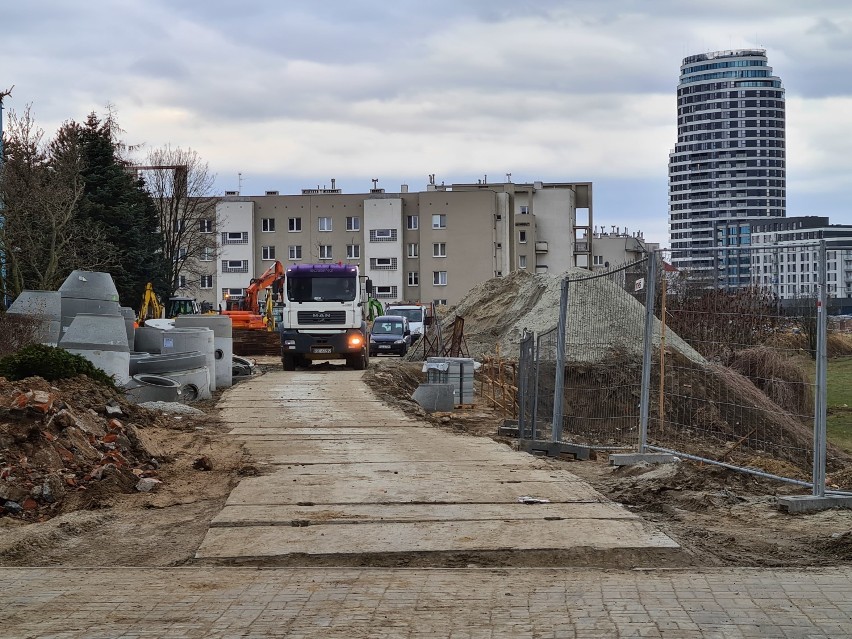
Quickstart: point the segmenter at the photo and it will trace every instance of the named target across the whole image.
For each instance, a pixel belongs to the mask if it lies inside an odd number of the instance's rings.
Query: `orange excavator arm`
[[[242,308],[254,313],[258,313],[258,296],[260,291],[270,286],[277,281],[284,277],[285,271],[283,264],[276,260],[260,277],[252,279],[245,291]]]

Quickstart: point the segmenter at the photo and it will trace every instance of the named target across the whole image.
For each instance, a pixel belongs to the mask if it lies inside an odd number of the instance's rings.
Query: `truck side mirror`
[[[424,318],[424,323],[423,321],[424,326],[428,326],[432,325],[432,319],[434,319],[430,316],[428,316]]]
[[[370,295],[372,294],[373,290],[372,280],[371,279],[367,279],[366,281],[366,285],[365,286],[367,294]]]

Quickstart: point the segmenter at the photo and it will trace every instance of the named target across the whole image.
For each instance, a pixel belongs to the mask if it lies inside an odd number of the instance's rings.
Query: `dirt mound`
[[[145,479],[141,486],[156,486],[159,462],[147,448],[140,430],[156,423],[160,415],[128,403],[121,393],[82,377],[50,383],[40,378],[28,378],[14,383],[0,377],[0,513],[32,521],[43,520],[69,510],[95,507],[111,494],[136,492],[139,481]]]

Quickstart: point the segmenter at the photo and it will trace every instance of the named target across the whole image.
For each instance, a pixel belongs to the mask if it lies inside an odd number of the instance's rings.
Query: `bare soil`
[[[0,566],[52,565],[75,566],[102,566],[115,565],[160,566],[181,564],[192,558],[212,519],[219,511],[241,473],[255,473],[240,445],[225,436],[227,430],[213,415],[189,416],[150,411],[126,402],[121,394],[82,377],[51,384],[37,377],[12,383],[0,378],[0,492]],[[145,477],[156,481],[154,491],[141,493],[136,484]],[[107,405],[121,409],[121,416],[107,416]],[[212,411],[214,401],[201,406]]]

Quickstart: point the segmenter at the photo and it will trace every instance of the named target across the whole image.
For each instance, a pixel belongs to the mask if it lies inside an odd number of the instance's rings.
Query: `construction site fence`
[[[829,275],[848,266],[852,282],[852,248],[829,246],[823,241],[791,247],[713,247],[689,255],[691,268],[674,270],[658,251],[634,262],[586,275],[574,271],[562,280],[558,325],[550,330],[522,336],[518,373],[519,437],[572,444],[594,449],[663,452],[811,487],[814,496],[825,493],[827,469],[840,462],[826,453],[827,371],[827,310],[847,296],[845,282]]]

